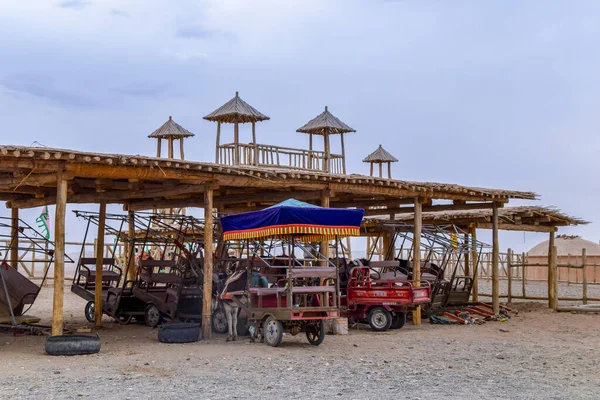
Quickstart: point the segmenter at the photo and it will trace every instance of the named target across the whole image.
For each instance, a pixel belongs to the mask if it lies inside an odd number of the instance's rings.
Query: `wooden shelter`
[[[548,262],[547,275],[550,307],[556,309],[557,266],[555,254],[555,233],[560,226],[568,226],[588,224],[588,222],[582,219],[565,215],[555,208],[535,206],[524,206],[501,208],[494,202],[491,209],[482,207],[478,209],[450,210],[444,205],[431,205],[422,208],[427,211],[420,215],[410,207],[405,207],[404,211],[398,209],[392,218],[386,217],[375,217],[367,218],[364,223],[366,233],[379,231],[381,224],[391,220],[412,225],[419,223],[427,225],[455,225],[470,233],[473,241],[476,241],[476,229],[489,229],[493,230],[492,241],[492,300],[494,311],[498,312],[499,300],[499,255],[498,230],[534,232],[549,232],[548,250],[547,254]],[[477,301],[477,284],[475,279],[473,290],[473,299]],[[475,253],[471,257],[471,262],[476,262],[477,257]],[[474,264],[472,270],[476,270]]]
[[[0,197],[12,211],[13,218],[18,218],[19,209],[56,204],[55,223],[55,245],[53,335],[62,334],[63,323],[65,210],[67,203],[95,203],[100,205],[100,213],[104,215],[107,203],[123,204],[125,210],[132,211],[160,208],[197,207],[204,209],[205,226],[212,227],[215,208],[221,213],[242,212],[267,206],[291,197],[329,207],[365,207],[369,213],[383,213],[387,215],[405,211],[409,207],[414,207],[414,237],[420,236],[420,211],[422,207],[431,207],[432,201],[445,201],[447,210],[462,210],[474,208],[498,208],[511,199],[536,199],[536,193],[468,187],[451,184],[403,181],[356,175],[338,175],[317,171],[257,167],[245,165],[231,166],[219,164],[117,154],[104,154],[38,147],[0,146]],[[204,233],[205,245],[203,323],[204,337],[210,337],[210,330],[213,254],[213,230],[207,228]]]
[[[341,159],[342,167],[341,171],[345,176],[346,172],[345,158],[344,135],[346,133],[355,132],[355,130],[344,123],[328,111],[328,107],[325,105],[325,110],[317,116],[298,129],[297,132],[305,133],[309,134],[309,151],[313,152],[313,135],[319,135],[323,136],[324,144],[324,157],[322,161],[322,170],[325,172],[334,172],[331,163]],[[333,134],[340,134],[341,144],[341,155],[331,154],[330,145],[330,140],[329,136]]]
[[[203,118],[209,121],[217,122],[216,151],[216,157],[215,161],[218,163],[227,163],[227,159],[234,165],[245,164],[254,165],[258,165],[258,146],[257,148],[255,123],[271,119],[257,110],[240,98],[238,92],[236,91],[235,97],[211,113]],[[220,141],[221,123],[234,124],[234,143],[221,145]],[[252,143],[249,145],[241,145],[239,141],[239,124],[252,123]],[[243,150],[240,158],[240,148]]]
[[[157,139],[157,157],[161,157],[161,145],[162,139],[167,140],[168,150],[168,159],[174,159],[174,140],[180,140],[180,159],[185,160],[184,151],[184,138],[194,137],[194,134],[175,122],[170,115],[169,119],[160,127],[149,135],[148,137]]]
[[[378,148],[373,152],[363,159],[363,162],[370,164],[370,175],[373,176],[374,170],[374,164],[379,164],[379,177],[382,178],[383,177],[382,168],[383,164],[387,164],[388,178],[390,179],[392,178],[391,169],[391,163],[398,162],[398,159],[396,158],[384,149],[380,143]]]

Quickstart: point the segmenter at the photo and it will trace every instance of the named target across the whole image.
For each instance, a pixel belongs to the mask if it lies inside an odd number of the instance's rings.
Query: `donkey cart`
[[[231,277],[220,296],[226,308],[246,308],[253,340],[257,338],[271,346],[279,346],[285,332],[294,335],[305,333],[310,344],[319,346],[325,338],[325,320],[339,317],[339,268],[310,243],[317,241],[328,244],[328,240],[336,240],[341,236],[358,235],[364,210],[331,209],[318,207],[291,199],[266,209],[221,218],[224,240],[239,240],[248,257],[244,262],[240,262],[238,272]]]

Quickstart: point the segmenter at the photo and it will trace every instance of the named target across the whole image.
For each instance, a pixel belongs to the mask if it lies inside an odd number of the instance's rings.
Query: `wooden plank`
[[[545,226],[541,225],[537,226],[533,225],[513,225],[502,223],[498,223],[498,229],[501,230],[512,231],[535,232],[556,232],[557,228],[553,226]],[[477,228],[482,229],[493,229],[493,224],[489,223],[481,223],[477,222]]]
[[[55,233],[54,237],[55,243],[54,266],[54,281],[53,304],[52,331],[52,336],[62,335],[63,331],[63,313],[64,291],[64,268],[65,246],[65,216],[67,197],[67,182],[59,173],[57,184],[57,203],[55,213]]]
[[[425,206],[422,206],[422,212],[437,212],[441,211],[464,210],[468,210],[489,209],[493,208],[493,203],[471,203],[467,204],[449,204]],[[365,216],[369,216],[386,215],[390,213],[403,214],[414,213],[414,207],[400,207],[396,208],[378,209],[365,210]]]
[[[415,212],[413,238],[413,287],[420,287],[421,273],[420,263],[421,253],[420,246],[422,230],[422,213],[421,209],[423,200],[417,197],[415,200]],[[413,325],[421,325],[421,307],[417,306],[413,313]]]
[[[94,311],[95,309],[95,326],[99,328],[102,324],[102,318],[103,314],[102,307],[102,297],[103,275],[104,244],[105,234],[106,207],[106,203],[100,203],[99,206],[98,227],[97,232],[96,253],[95,298]]]
[[[204,275],[203,288],[202,311],[202,326],[204,339],[210,339],[212,334],[211,322],[212,312],[212,286],[213,264],[213,188],[207,183],[204,193],[204,216],[205,220],[204,235]]]
[[[498,206],[494,203],[492,219],[493,230],[492,235],[492,308],[495,315],[499,314],[499,252],[498,229]]]

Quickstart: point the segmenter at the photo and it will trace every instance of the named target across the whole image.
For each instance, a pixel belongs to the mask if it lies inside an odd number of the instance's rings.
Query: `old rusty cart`
[[[253,339],[259,337],[271,346],[277,346],[282,342],[284,331],[293,335],[305,333],[310,344],[318,345],[323,342],[325,335],[325,320],[339,317],[339,279],[338,266],[330,261],[327,256],[329,241],[340,237],[358,235],[364,212],[363,210],[321,208],[291,199],[263,210],[221,217],[224,240],[240,241],[248,259],[244,266],[248,272],[245,290],[222,293],[241,306],[247,308]],[[318,251],[310,242],[325,242],[327,251]],[[262,278],[253,283],[251,277],[257,275]]]

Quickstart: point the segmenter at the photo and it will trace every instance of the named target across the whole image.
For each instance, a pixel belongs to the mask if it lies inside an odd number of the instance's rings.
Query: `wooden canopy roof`
[[[351,132],[355,132],[355,130],[344,123],[328,111],[328,107],[325,105],[325,110],[317,116],[298,129],[297,132],[322,135],[331,134],[341,134]]]
[[[180,138],[193,137],[194,134],[181,126],[174,121],[170,115],[169,118],[163,125],[153,132],[147,137],[152,138],[163,139],[174,138]]]
[[[505,203],[512,199],[536,199],[536,193],[468,187],[452,184],[404,181],[357,175],[333,175],[325,172],[240,166],[236,167],[204,162],[195,162],[131,155],[90,153],[61,149],[34,147],[0,146],[0,200],[7,201],[8,208],[29,208],[56,203],[57,174],[68,180],[68,203],[97,203],[101,202],[123,204],[127,210],[140,210],[156,208],[199,207],[203,205],[203,194],[207,185],[214,189],[214,202],[221,212],[235,212],[264,207],[291,197],[306,201],[319,201],[324,190],[329,193],[331,207],[356,207],[375,208],[383,214],[393,212],[402,204],[413,204],[415,198],[452,200],[453,204],[446,205],[450,209],[463,209],[481,206],[485,207],[492,203],[465,203],[470,202],[490,202]]]
[[[270,118],[257,110],[240,98],[238,92],[236,92],[235,97],[211,113],[205,116],[204,119],[215,122],[228,123],[249,123],[269,120]]]
[[[363,159],[363,162],[375,163],[388,162],[398,162],[398,159],[396,158],[384,149],[383,149],[382,145],[378,145],[380,146],[373,152]]]
[[[589,222],[579,218],[569,216],[552,207],[530,206],[517,206],[498,209],[499,229],[503,230],[549,232],[556,231],[556,227],[588,224]],[[472,210],[452,210],[433,212],[423,212],[422,217],[424,225],[440,225],[451,224],[459,226],[470,226],[485,229],[491,229],[492,209],[482,209]],[[396,215],[393,221],[410,224],[414,223],[414,213],[409,213]],[[373,225],[392,221],[387,217],[373,217],[366,219],[366,225]]]

